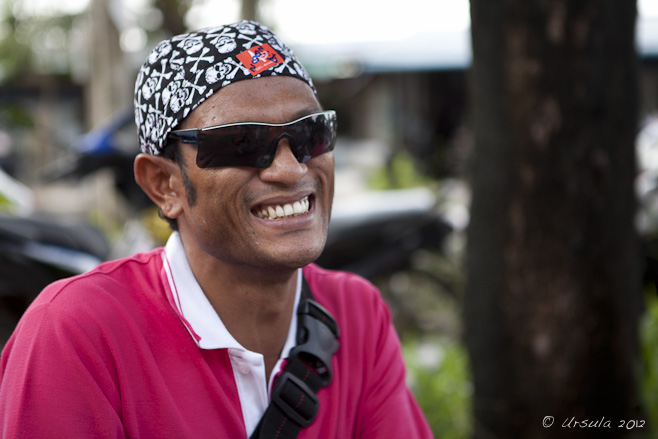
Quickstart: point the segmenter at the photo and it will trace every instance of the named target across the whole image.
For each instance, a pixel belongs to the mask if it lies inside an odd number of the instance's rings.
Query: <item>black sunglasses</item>
[[[203,168],[230,166],[240,166],[260,168],[267,168],[272,164],[279,141],[284,138],[288,139],[293,154],[300,163],[304,163],[320,155],[333,150],[335,145],[337,124],[335,111],[326,111],[305,116],[289,123],[275,124],[250,122],[229,124],[197,129],[179,130],[171,132],[168,136],[181,140],[184,144],[197,144],[197,154],[196,163],[198,167]]]

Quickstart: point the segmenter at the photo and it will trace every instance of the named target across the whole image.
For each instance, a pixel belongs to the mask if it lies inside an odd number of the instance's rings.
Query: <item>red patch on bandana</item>
[[[283,58],[268,44],[263,44],[261,45],[254,46],[237,55],[237,57],[243,65],[247,67],[254,77],[263,71],[283,62]]]

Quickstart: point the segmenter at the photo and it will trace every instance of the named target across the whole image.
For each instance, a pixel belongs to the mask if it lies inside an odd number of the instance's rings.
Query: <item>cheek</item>
[[[240,217],[244,212],[245,199],[243,190],[247,184],[248,176],[239,170],[227,168],[210,169],[203,177],[195,181],[196,199],[196,207],[202,220],[208,228],[217,230],[219,225],[240,224]]]
[[[322,180],[324,184],[333,187],[335,161],[333,152],[328,152],[330,153],[323,154],[313,159],[307,163],[307,166]]]
[[[316,159],[323,159],[317,163],[317,173],[323,184],[327,195],[327,202],[330,207],[333,201],[334,189],[334,157],[333,152],[322,155]]]

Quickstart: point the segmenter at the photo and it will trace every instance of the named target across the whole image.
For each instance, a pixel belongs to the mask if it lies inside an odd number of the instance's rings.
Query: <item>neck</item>
[[[251,351],[260,353],[265,356],[266,374],[268,379],[273,368],[279,358],[287,337],[294,305],[298,276],[297,269],[270,270],[238,264],[234,265],[226,264],[214,258],[200,255],[192,249],[184,245],[186,254],[195,278],[229,332],[242,346]]]

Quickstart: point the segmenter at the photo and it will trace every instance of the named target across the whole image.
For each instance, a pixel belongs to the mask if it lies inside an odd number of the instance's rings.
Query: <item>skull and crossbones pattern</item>
[[[295,77],[304,81],[315,91],[312,81],[303,67],[297,60],[292,50],[266,27],[253,21],[243,21],[234,24],[207,28],[177,36],[161,42],[154,48],[139,71],[135,86],[134,109],[141,151],[159,156],[164,148],[169,133],[192,111],[217,90],[237,81],[267,76],[283,75]],[[244,53],[250,53],[251,64],[244,62]],[[268,53],[266,57],[252,57],[251,54]]]

